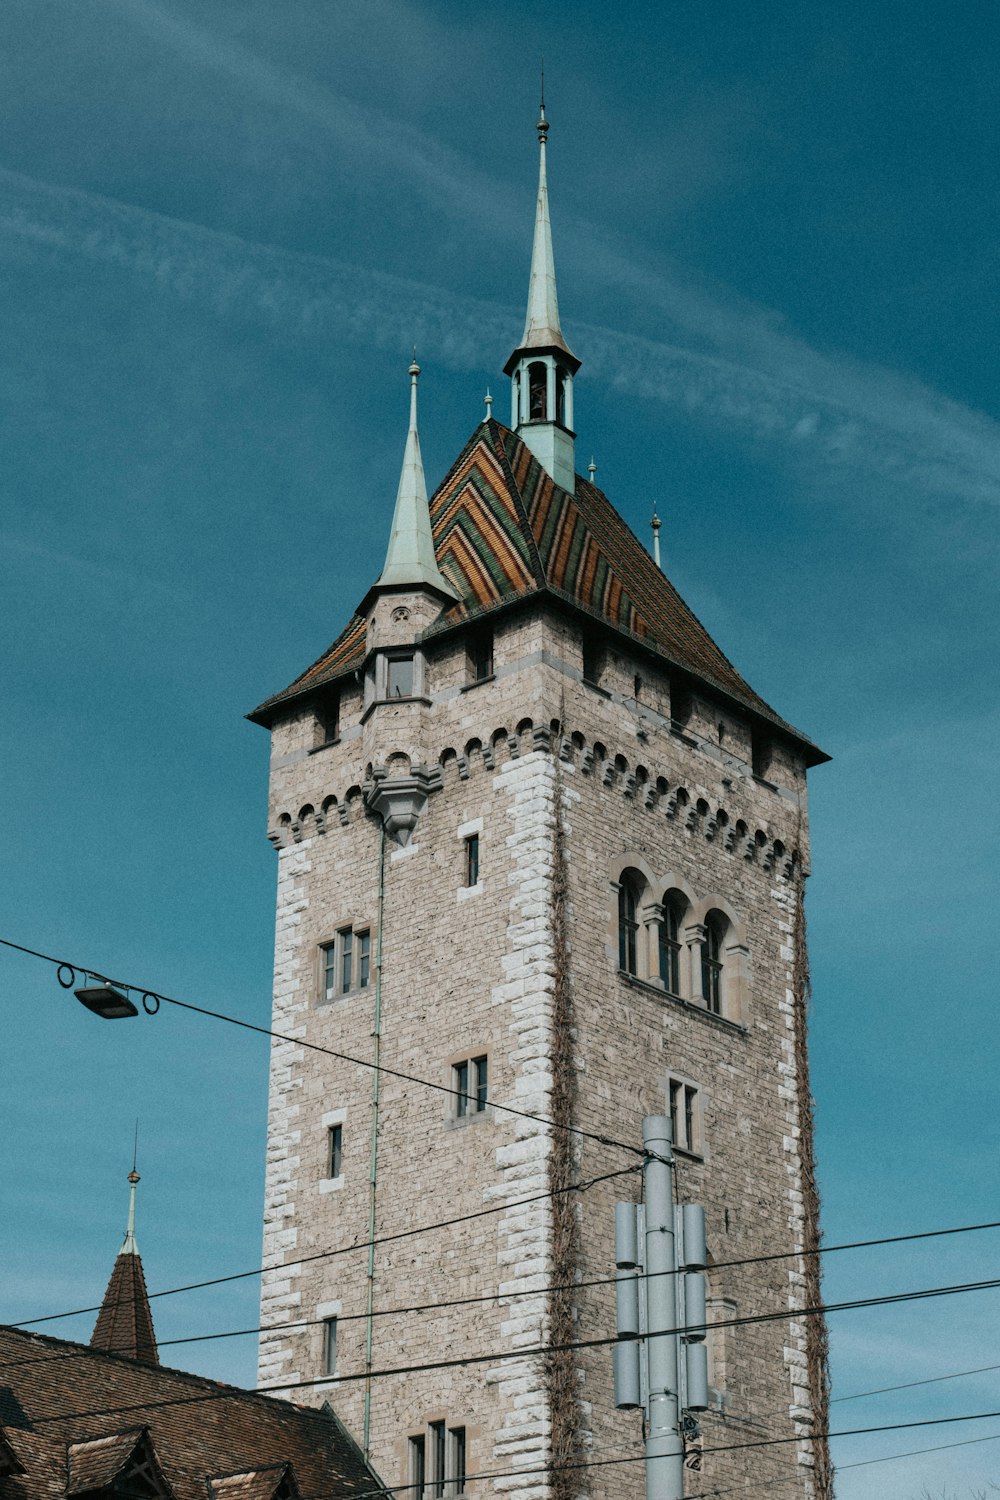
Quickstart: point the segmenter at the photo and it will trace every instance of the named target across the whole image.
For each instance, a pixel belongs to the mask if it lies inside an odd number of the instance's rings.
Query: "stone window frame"
[[[340,1191],[344,1188],[346,1180],[343,1152],[344,1129],[347,1119],[347,1109],[342,1107],[323,1113],[320,1120],[320,1126],[323,1133],[322,1141],[324,1154],[322,1161],[323,1175],[319,1177],[318,1187],[321,1195]],[[340,1173],[336,1176],[329,1176],[329,1168],[331,1164],[330,1151],[330,1132],[337,1128],[341,1128],[341,1150]]]
[[[466,1422],[453,1420],[446,1412],[434,1411],[427,1416],[423,1423],[408,1429],[404,1440],[402,1465],[404,1476],[401,1492],[409,1500],[465,1500],[470,1494],[467,1481],[474,1476],[469,1467],[469,1441],[477,1430]],[[443,1451],[443,1467],[438,1458]]]
[[[315,1320],[314,1333],[315,1367],[319,1373],[324,1384],[328,1382],[331,1386],[336,1385],[338,1378],[336,1374],[334,1360],[334,1373],[329,1373],[326,1368],[327,1358],[327,1340],[328,1326],[332,1321],[335,1325],[342,1314],[342,1302],[338,1299],[316,1303],[313,1316]]]
[[[446,1080],[448,1091],[448,1112],[445,1124],[452,1128],[464,1128],[491,1117],[490,1100],[494,1084],[493,1049],[487,1045],[467,1047],[452,1054],[446,1061]],[[470,1069],[470,1081],[472,1067],[481,1062],[485,1064],[486,1080],[486,1100],[482,1106],[467,1108],[463,1114],[459,1112],[460,1101],[457,1074],[460,1067],[467,1065]],[[466,1096],[471,1096],[475,1106],[477,1089],[467,1083]]]
[[[714,1410],[724,1411],[729,1408],[731,1400],[727,1387],[727,1375],[733,1363],[733,1335],[737,1330],[731,1326],[738,1316],[738,1303],[731,1297],[715,1293],[710,1287],[706,1303],[706,1338],[708,1362],[708,1380],[710,1401]],[[709,1278],[711,1283],[712,1272],[709,1266]]]
[[[673,1121],[675,1113],[674,1097],[675,1091],[679,1091],[679,1099],[684,1105],[684,1116],[689,1113],[686,1101],[690,1100],[691,1132],[683,1131],[684,1139],[679,1138],[682,1132],[674,1132],[673,1147],[681,1155],[702,1161],[706,1160],[706,1148],[704,1115],[705,1093],[701,1085],[691,1077],[671,1069],[664,1077],[663,1088],[667,1116]]]
[[[484,818],[478,817],[462,823],[456,830],[456,838],[461,845],[461,879],[457,889],[457,900],[463,901],[482,893],[485,888],[485,882],[483,876],[483,846]],[[468,845],[471,838],[478,838],[478,880],[474,885],[467,884],[468,870]]]
[[[317,946],[317,1003],[325,1005],[333,1004],[350,996],[360,994],[372,988],[375,968],[376,936],[372,922],[363,920],[346,920],[336,925],[332,938],[321,940]],[[342,986],[344,955],[344,939],[351,936],[351,982],[346,990]],[[333,990],[327,989],[327,974],[332,971],[334,978]],[[365,962],[367,977],[364,983],[359,980]],[[360,940],[367,937],[367,952]]]
[[[671,998],[742,1027],[748,1024],[751,971],[750,951],[744,919],[728,900],[716,891],[699,896],[684,878],[671,870],[658,876],[644,857],[633,851],[626,851],[613,860],[609,869],[609,883],[613,898],[608,934],[608,953],[620,977],[650,985]],[[677,995],[667,989],[660,971],[660,937],[666,899],[672,895],[685,901],[686,907],[679,935],[682,946],[679,963],[681,990]],[[636,969],[622,964],[622,893],[626,876],[636,886]],[[719,1009],[711,1007],[704,987],[704,953],[712,923],[719,933]],[[659,900],[653,893],[663,893]]]

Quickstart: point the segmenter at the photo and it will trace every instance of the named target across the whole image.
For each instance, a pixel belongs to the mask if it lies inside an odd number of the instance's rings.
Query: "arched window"
[[[664,900],[662,920],[659,927],[659,967],[660,977],[667,992],[678,997],[681,993],[681,925],[686,904],[678,892],[668,892]]]
[[[638,934],[639,930],[638,907],[642,889],[642,880],[638,872],[630,869],[623,872],[619,882],[618,906],[619,970],[634,975],[638,975]]]
[[[705,924],[705,935],[702,945],[702,993],[707,1008],[712,1014],[722,1015],[723,985],[723,942],[726,924],[720,913],[713,911],[708,914]]]
[[[556,371],[556,422],[566,427],[566,389],[567,375],[565,369],[561,366],[557,366]]]
[[[529,394],[529,420],[547,420],[547,369],[543,363],[535,362],[528,366]]]

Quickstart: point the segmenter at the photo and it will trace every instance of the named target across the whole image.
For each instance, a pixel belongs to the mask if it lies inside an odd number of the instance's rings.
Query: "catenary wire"
[[[773,1253],[713,1263],[713,1271],[773,1261],[849,1251],[1000,1228],[1000,1220],[821,1246],[815,1249]],[[550,1285],[528,1293],[496,1293],[376,1311],[377,1316],[423,1312],[443,1308],[488,1303],[517,1296],[585,1289],[614,1284],[616,1276],[609,1276],[585,1281]],[[260,1266],[252,1270],[165,1289],[148,1294],[150,1299],[176,1295],[258,1275],[271,1268]],[[18,1328],[30,1328],[39,1324],[100,1311],[100,1304],[20,1321],[9,1325]],[[340,1256],[356,1249],[368,1249],[366,1240],[354,1245],[299,1258],[293,1264],[298,1265]],[[636,1280],[648,1280],[674,1273],[665,1271],[652,1273],[636,1272]],[[230,1335],[223,1333],[193,1336],[179,1342],[195,1342]],[[235,1336],[270,1330],[262,1327],[235,1331]],[[592,1184],[586,1182],[561,1191],[582,1191]],[[639,1169],[633,1166],[616,1175],[627,1175]],[[445,1227],[457,1220],[441,1221]],[[271,1325],[278,1330],[288,1325]],[[428,1230],[442,1225],[425,1226]]]
[[[544,1201],[573,1192],[584,1192],[604,1182],[636,1173],[642,1169],[642,1163],[597,1176],[580,1183],[553,1189],[525,1198],[509,1200],[445,1220],[417,1226],[328,1251],[298,1258],[293,1264],[297,1266],[369,1249],[371,1245],[390,1243],[422,1234],[504,1212],[509,1209]],[[260,1267],[250,1270],[148,1294],[151,1299],[223,1284],[262,1274],[266,1267]],[[17,1328],[31,1328],[37,1324],[98,1311],[101,1304],[64,1313],[52,1314],[8,1325]]]
[[[456,1091],[450,1086],[358,1057],[261,1026],[246,1020],[175,998],[139,985],[109,977],[92,967],[67,961],[0,937],[0,945],[51,964],[57,968],[66,968],[116,987],[126,992],[231,1024],[255,1033],[329,1056],[347,1063],[453,1096]],[[609,1136],[490,1100],[490,1109],[542,1124],[552,1129],[591,1140],[603,1146],[622,1150],[636,1156],[646,1156],[644,1149]]]
[[[375,1370],[277,1383],[258,1392],[270,1395],[331,1385],[341,1386],[367,1379],[388,1378],[445,1369],[454,1369],[562,1353],[610,1347],[629,1340],[618,1334],[556,1344],[550,1344],[406,1365],[380,1368]],[[717,1329],[747,1326],[871,1307],[893,1305],[939,1297],[1000,1288],[1000,1277],[984,1281],[921,1289],[804,1308],[752,1315],[722,1321],[712,1326]],[[40,1421],[75,1419],[213,1399],[215,1392],[207,1396],[189,1397],[133,1404],[123,1407],[65,1414]],[[689,1332],[687,1324],[648,1331],[643,1338],[683,1335]],[[218,1392],[219,1396],[230,1394],[231,1389]],[[77,1357],[77,1350],[66,1357]]]

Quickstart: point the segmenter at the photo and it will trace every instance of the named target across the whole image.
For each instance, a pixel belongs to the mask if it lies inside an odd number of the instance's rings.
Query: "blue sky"
[[[0,745],[7,851],[0,934],[261,1022],[268,1016],[274,861],[264,837],[267,736],[241,716],[321,652],[380,568],[402,452],[411,345],[423,363],[421,429],[429,481],[439,479],[479,418],[487,383],[505,415],[504,359],[521,331],[534,193],[537,61],[546,56],[553,224],[564,329],[584,365],[576,387],[580,454],[641,536],[656,501],[670,576],[756,689],[835,757],[812,775],[813,1079],[828,1243],[997,1217],[995,850],[997,555],[1000,441],[996,388],[999,102],[993,65],[1000,26],[994,6],[858,4],[507,6],[500,12],[409,1],[6,0],[0,19],[5,131],[0,147],[0,601],[7,649]],[[18,1319],[98,1301],[123,1229],[132,1123],[141,1116],[139,1242],[152,1288],[254,1266],[258,1259],[267,1064],[263,1040],[174,1012],[118,1028],[92,1021],[32,960],[0,956],[4,1033],[1,1317]],[[835,1397],[995,1363],[997,1292],[830,1318]],[[826,1260],[831,1300],[993,1276],[1000,1237],[990,1232]],[[1000,1473],[1000,1443],[842,1471],[841,1498],[966,1495]],[[832,1407],[843,1427],[1000,1409],[995,1371]],[[161,1338],[254,1324],[256,1284],[155,1304]],[[839,1441],[841,1464],[1000,1432],[999,1421]],[[253,1379],[253,1339],[175,1347],[171,1361],[224,1378]],[[53,1326],[86,1338],[89,1318]]]

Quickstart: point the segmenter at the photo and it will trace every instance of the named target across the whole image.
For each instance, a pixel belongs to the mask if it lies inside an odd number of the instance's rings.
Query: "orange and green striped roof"
[[[480,425],[429,502],[437,565],[460,597],[445,608],[429,634],[435,635],[478,615],[536,595],[548,595],[587,613],[705,682],[806,745],[810,745],[748,686],[597,486],[577,475],[574,495],[556,485],[520,438],[493,418]],[[365,618],[356,613],[331,647],[284,691],[266,700],[250,717],[267,725],[281,706],[360,668],[366,655]]]

